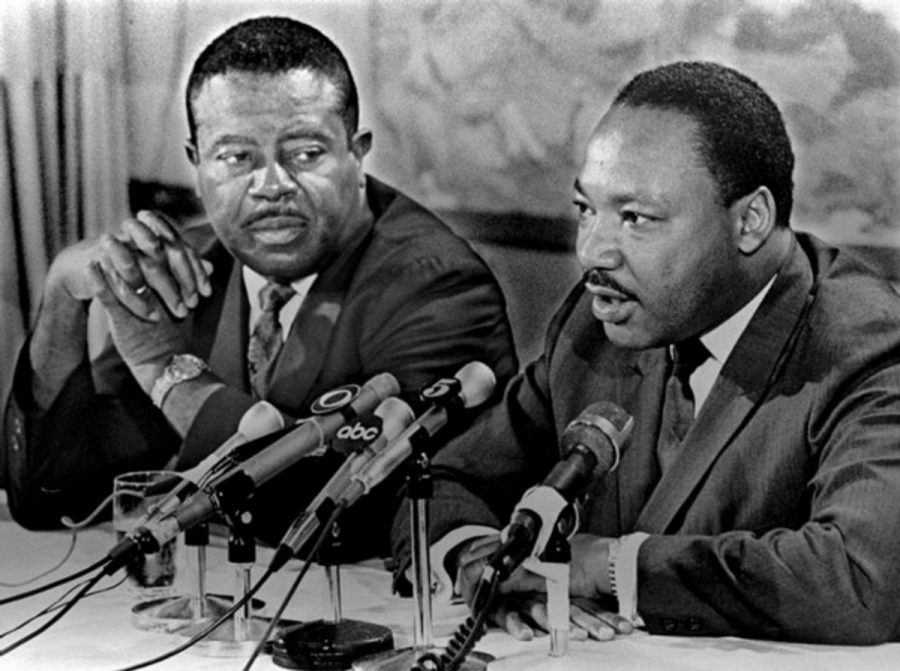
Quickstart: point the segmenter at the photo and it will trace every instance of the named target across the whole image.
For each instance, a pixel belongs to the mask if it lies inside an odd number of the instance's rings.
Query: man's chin
[[[611,343],[620,348],[637,350],[650,348],[654,346],[652,339],[645,333],[622,324],[607,322],[600,322],[606,336]]]

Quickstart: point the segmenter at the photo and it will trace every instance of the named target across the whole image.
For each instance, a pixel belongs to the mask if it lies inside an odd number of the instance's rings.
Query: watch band
[[[208,364],[200,358],[191,354],[175,354],[160,376],[155,380],[150,393],[151,400],[156,407],[161,409],[164,400],[174,386],[183,382],[196,378],[209,368]]]

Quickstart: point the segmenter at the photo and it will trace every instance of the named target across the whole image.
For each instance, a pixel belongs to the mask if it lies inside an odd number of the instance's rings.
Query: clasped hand
[[[577,534],[571,540],[572,559],[570,565],[570,621],[572,638],[594,638],[598,640],[610,640],[617,634],[627,634],[633,632],[633,624],[628,620],[601,607],[598,599],[610,593],[608,574],[608,548],[610,539],[588,534]],[[492,621],[520,640],[530,640],[535,634],[535,629],[545,631],[549,630],[546,596],[546,582],[544,577],[520,567],[499,587],[499,596],[491,608],[489,616]],[[499,534],[476,539],[461,551],[457,563],[457,588],[470,606],[485,566],[501,544]]]
[[[176,320],[183,318],[199,303],[199,297],[211,295],[209,276],[211,268],[181,236],[173,225],[162,214],[142,211],[112,231],[94,240],[82,242],[63,251],[51,267],[48,280],[51,286],[62,286],[74,299],[82,301],[96,298],[103,304],[109,316],[114,343],[129,367],[158,362],[185,347]]]

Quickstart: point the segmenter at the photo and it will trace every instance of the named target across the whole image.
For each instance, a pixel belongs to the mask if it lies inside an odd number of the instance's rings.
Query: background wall
[[[276,2],[131,0],[129,30],[129,81],[131,88],[132,179],[190,186],[191,175],[181,147],[186,133],[181,93],[191,59],[220,30],[242,17],[264,13],[286,13],[318,26],[344,49],[361,87],[362,121],[375,130],[375,146],[367,167],[447,215],[453,226],[472,239],[497,272],[507,292],[525,358],[536,352],[548,314],[579,273],[569,252],[575,235],[570,218],[571,186],[587,136],[618,88],[639,70],[681,58],[718,60],[744,71],[769,91],[782,109],[797,152],[795,227],[815,232],[832,241],[864,246],[888,274],[900,274],[893,250],[900,245],[900,4],[893,0],[333,0]]]
[[[69,39],[69,60],[114,44],[123,64],[127,172],[110,162],[106,168],[131,186],[132,207],[152,205],[186,218],[197,216],[192,196],[192,174],[182,146],[187,135],[182,91],[192,60],[215,35],[242,18],[268,13],[287,14],[314,24],[335,40],[347,55],[361,91],[362,122],[375,130],[375,143],[367,168],[442,212],[456,229],[471,239],[494,269],[506,291],[523,360],[537,352],[549,314],[579,275],[572,253],[571,188],[587,135],[618,88],[639,70],[681,58],[720,60],[755,77],[783,109],[798,158],[795,226],[862,247],[896,281],[900,276],[900,77],[900,3],[895,0],[55,0],[15,0],[60,17],[75,7],[89,29],[79,43]],[[114,2],[117,21],[102,20]],[[97,222],[90,231],[116,222]]]

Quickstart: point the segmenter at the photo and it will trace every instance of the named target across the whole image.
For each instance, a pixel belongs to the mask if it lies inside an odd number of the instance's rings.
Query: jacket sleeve
[[[27,529],[59,528],[61,516],[67,515],[77,521],[85,518],[111,492],[113,475],[130,470],[155,469],[164,467],[177,448],[179,440],[162,415],[149,401],[122,365],[109,384],[96,384],[98,371],[86,360],[75,370],[50,408],[43,412],[34,407],[31,396],[31,372],[27,341],[19,356],[11,392],[6,404],[0,458],[10,511],[15,520]]]
[[[839,393],[819,398],[806,417],[798,416],[793,420],[805,426],[807,448],[813,457],[808,483],[811,497],[805,523],[792,527],[723,531],[714,534],[653,535],[642,544],[638,558],[638,609],[651,632],[696,635],[733,635],[834,644],[873,644],[895,639],[900,633],[900,562],[900,450],[896,439],[900,413],[900,361],[889,360],[840,386]],[[758,449],[779,449],[774,435],[772,444]],[[772,490],[764,493],[776,501],[780,493]],[[771,489],[764,481],[756,486]]]

